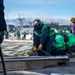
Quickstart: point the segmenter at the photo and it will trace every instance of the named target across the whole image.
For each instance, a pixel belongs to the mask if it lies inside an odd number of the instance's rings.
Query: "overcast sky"
[[[19,13],[20,15],[21,13],[21,17],[23,17],[28,18],[26,17],[31,18],[35,18],[33,17],[39,18],[45,21],[48,20],[46,21],[50,21],[50,20],[62,22],[63,20],[63,24],[69,24],[70,23],[69,19],[74,16],[75,16],[75,0],[4,0],[5,10],[5,18],[9,18],[7,19],[13,18],[17,18]]]

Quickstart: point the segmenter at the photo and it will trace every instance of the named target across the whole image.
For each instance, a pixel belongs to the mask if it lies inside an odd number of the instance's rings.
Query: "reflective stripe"
[[[35,31],[34,32],[36,36],[41,37],[41,34],[40,34]]]

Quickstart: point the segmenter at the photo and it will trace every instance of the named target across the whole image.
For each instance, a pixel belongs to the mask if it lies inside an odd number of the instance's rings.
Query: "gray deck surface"
[[[25,70],[15,71],[7,72],[7,75],[75,75],[75,60],[71,60],[70,62],[70,66],[68,67],[51,67],[43,69],[39,69],[31,70]],[[0,75],[3,75],[3,73],[0,73]]]
[[[7,72],[7,75],[73,75],[71,74],[75,75],[75,60],[71,60],[70,62],[70,66],[68,67],[51,67],[43,69],[27,70],[26,70],[22,71],[24,70],[16,71],[11,72],[13,71],[10,72]],[[8,40],[10,41],[4,41],[2,45],[2,47],[3,51],[2,49],[4,56],[10,56],[8,57],[13,56],[23,56],[27,55],[27,52],[25,51],[27,51],[31,49],[32,47],[32,40],[28,41],[29,40],[25,41],[12,41]],[[0,73],[0,75],[5,75],[2,73]],[[28,50],[27,50],[27,49],[28,49]]]

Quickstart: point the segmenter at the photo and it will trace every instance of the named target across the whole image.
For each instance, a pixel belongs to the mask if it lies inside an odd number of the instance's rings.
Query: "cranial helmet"
[[[36,26],[40,25],[42,23],[40,19],[36,19],[33,21],[33,25]]]
[[[71,22],[75,22],[75,18],[73,16],[70,20]]]

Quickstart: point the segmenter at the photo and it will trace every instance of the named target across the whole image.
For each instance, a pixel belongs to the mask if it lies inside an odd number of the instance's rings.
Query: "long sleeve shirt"
[[[75,36],[75,21],[73,24],[73,33]]]
[[[4,8],[3,1],[5,0],[0,0],[0,31],[2,31],[7,30],[6,25],[5,19],[4,18]]]

